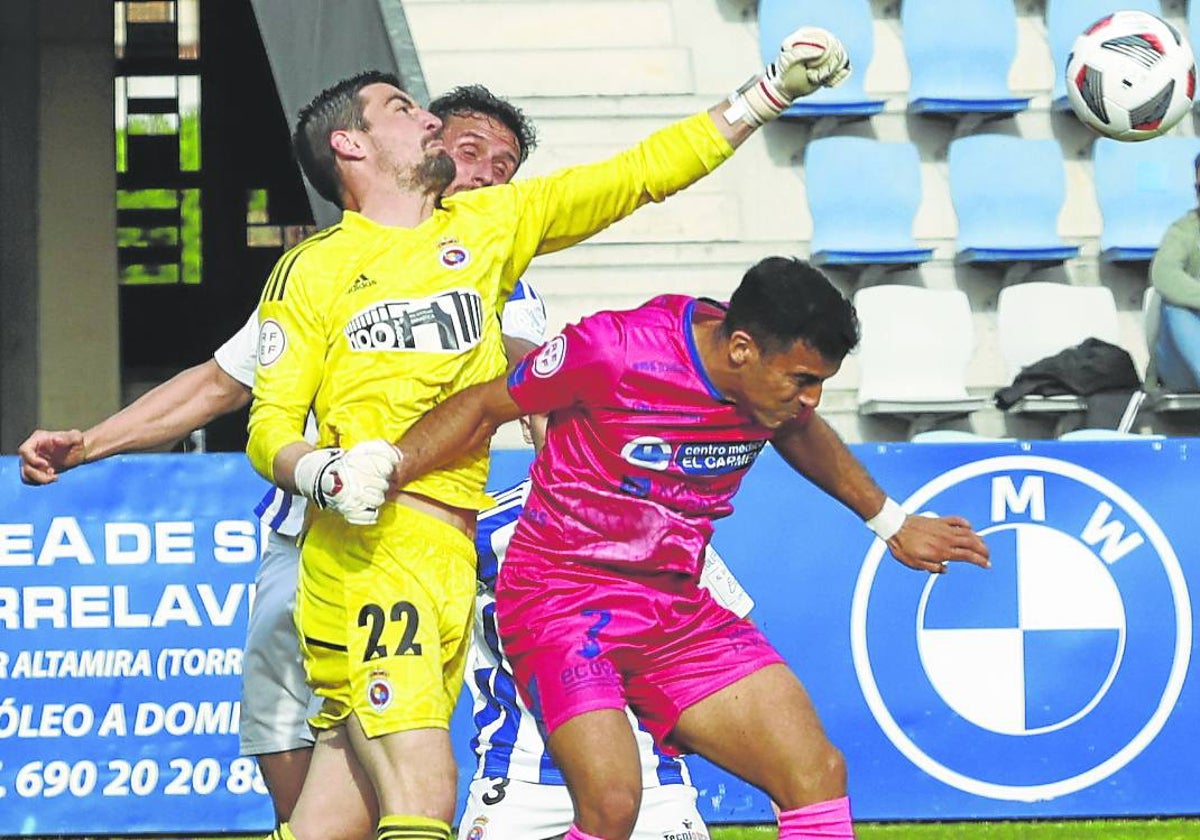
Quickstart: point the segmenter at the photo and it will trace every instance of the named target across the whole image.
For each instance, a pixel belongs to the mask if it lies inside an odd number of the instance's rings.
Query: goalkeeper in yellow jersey
[[[499,310],[532,257],[574,245],[651,201],[659,201],[708,174],[759,126],[779,115],[794,98],[843,81],[850,67],[842,44],[824,29],[804,28],[789,36],[772,65],[708,111],[680,121],[603,163],[566,169],[549,176],[442,197],[456,170],[440,139],[441,123],[384,74],[364,73],[321,92],[301,113],[292,141],[306,175],[321,194],[345,209],[342,221],[284,254],[266,283],[260,303],[260,331],[248,454],[256,469],[282,488],[305,495],[316,508],[303,543],[296,616],[308,680],[324,704],[309,722],[319,731],[309,773],[290,822],[276,829],[283,840],[316,840],[324,786],[347,775],[373,790],[379,806],[379,840],[448,840],[456,795],[456,770],[447,728],[461,685],[475,593],[474,513],[489,502],[482,492],[488,465],[486,444],[405,487],[394,502],[382,503],[397,454],[390,443],[447,396],[503,373],[505,358],[499,330]],[[304,419],[311,406],[320,426],[316,448],[303,440]]]

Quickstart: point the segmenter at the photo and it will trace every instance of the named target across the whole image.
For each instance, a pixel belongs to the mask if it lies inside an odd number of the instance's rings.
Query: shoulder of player
[[[293,289],[298,284],[311,285],[312,278],[325,279],[335,276],[337,271],[330,268],[341,266],[358,254],[362,246],[361,238],[353,235],[341,222],[319,231],[285,252],[278,260],[265,286],[262,301],[266,303],[282,300],[290,284]]]
[[[490,211],[499,206],[510,205],[516,201],[520,191],[519,183],[507,183],[461,191],[443,198],[441,203],[443,211],[452,214],[481,213]]]
[[[674,338],[688,328],[683,322],[691,311],[690,305],[695,299],[684,295],[666,294],[652,299],[633,309],[616,311],[604,311],[585,316],[575,327],[567,329],[569,345],[571,331],[582,338],[593,360],[605,359],[613,374],[619,377],[628,372],[630,358],[647,352],[645,348],[677,343]]]

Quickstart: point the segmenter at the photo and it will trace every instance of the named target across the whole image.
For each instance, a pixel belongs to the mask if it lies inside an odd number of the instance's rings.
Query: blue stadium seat
[[[1030,139],[998,134],[984,134],[959,138],[950,143],[948,155],[950,193],[958,219],[957,260],[964,263],[1059,263],[1077,256],[1080,248],[1062,242],[1057,232],[1057,220],[1065,198],[1065,173],[1058,142],[1050,139]]]
[[[1029,108],[1030,98],[1013,96],[1007,79],[1017,50],[1017,18],[1012,0],[974,0],[968,3],[957,0],[904,0],[900,14],[904,45],[911,76],[908,109],[914,113],[958,115],[972,113],[1001,115],[1019,112]]]
[[[1193,160],[1200,151],[1200,138],[1165,136],[1148,141],[1131,143],[1099,138],[1093,145],[1094,182],[1099,208],[1103,219],[1100,240],[1101,259],[1110,262],[1138,262],[1152,259],[1166,230],[1172,222],[1196,204],[1193,177]]]
[[[1068,58],[1075,40],[1091,24],[1119,9],[1145,11],[1162,17],[1162,9],[1160,0],[1062,0],[1046,0],[1046,25],[1055,73],[1052,95],[1052,106],[1054,110],[1064,111],[1071,109],[1066,97],[1065,72]]]
[[[806,191],[814,226],[811,247],[811,262],[820,265],[872,265],[909,266],[927,261],[932,257],[932,249],[918,247],[912,235],[913,221],[921,200],[921,179],[919,157],[915,144],[905,142],[883,142],[865,138],[836,136],[812,140],[805,146],[804,171]]]
[[[764,64],[774,60],[785,37],[801,25],[821,26],[836,34],[845,45],[850,57],[853,71],[849,78],[836,88],[819,91],[794,103],[782,116],[786,118],[813,118],[825,116],[864,118],[882,112],[885,100],[868,97],[864,92],[863,80],[874,53],[873,23],[869,0],[760,0],[758,10],[760,50]]]

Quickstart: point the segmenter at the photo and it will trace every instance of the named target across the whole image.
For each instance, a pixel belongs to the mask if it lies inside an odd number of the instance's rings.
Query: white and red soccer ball
[[[1174,26],[1149,13],[1138,11],[1116,11],[1094,23],[1077,38],[1066,64],[1066,91],[1071,107],[1080,120],[1101,134],[1122,141],[1140,141],[1159,136],[1177,124],[1191,109],[1196,80],[1195,63],[1191,47]]]

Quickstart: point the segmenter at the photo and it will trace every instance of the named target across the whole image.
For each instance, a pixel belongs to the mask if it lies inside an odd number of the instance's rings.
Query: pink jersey
[[[546,445],[532,467],[533,488],[511,543],[510,556],[526,552],[546,558],[636,568],[641,572],[673,571],[697,574],[715,520],[732,512],[731,498],[772,432],[723,398],[702,368],[691,325],[697,306],[719,315],[719,304],[668,294],[633,310],[597,313],[568,328],[522,362],[509,378],[508,387],[513,399],[526,413],[552,413]]]

